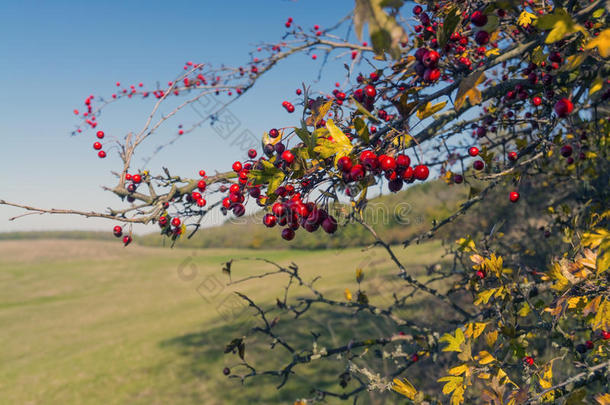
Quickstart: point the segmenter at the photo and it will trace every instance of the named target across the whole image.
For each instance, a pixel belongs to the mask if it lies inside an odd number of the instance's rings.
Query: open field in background
[[[354,273],[357,266],[365,269],[363,288],[370,295],[373,303],[388,304],[390,289],[384,287],[396,271],[383,251],[376,248],[363,253],[359,248],[319,251],[287,250],[282,251],[213,249],[202,250],[154,248],[135,245],[125,249],[115,241],[29,240],[31,241],[0,241],[0,404],[158,404],[287,403],[296,396],[307,395],[310,388],[308,381],[341,374],[341,369],[315,368],[306,373],[302,367],[283,391],[275,391],[276,379],[249,379],[244,387],[222,375],[223,367],[236,365],[237,356],[222,354],[223,348],[232,339],[245,333],[251,317],[247,311],[237,318],[230,313],[234,291],[245,293],[263,306],[271,304],[283,293],[285,277],[276,276],[223,287],[228,278],[221,271],[221,264],[232,258],[261,256],[287,265],[291,260],[298,264],[305,279],[321,275],[318,285],[331,298],[342,300],[344,288],[357,289]],[[302,322],[297,341],[311,348],[311,331],[322,333],[321,344],[331,346],[346,344],[347,332],[368,337],[387,336],[383,325],[373,323],[362,313],[356,320],[345,314],[329,312],[319,306]],[[438,262],[442,251],[439,243],[431,243],[396,251],[412,273],[425,280],[425,266]],[[233,279],[273,270],[268,264],[260,262],[237,262],[233,268]],[[423,301],[412,308],[410,315],[439,322],[432,314],[439,311],[438,303]],[[279,347],[264,357],[270,366],[288,359]],[[246,358],[262,358],[248,340]],[[415,382],[427,380],[416,368],[409,372]],[[295,325],[280,319],[277,331],[284,332]],[[395,398],[388,401],[364,399],[361,403],[394,403]],[[330,398],[329,403],[340,403]]]

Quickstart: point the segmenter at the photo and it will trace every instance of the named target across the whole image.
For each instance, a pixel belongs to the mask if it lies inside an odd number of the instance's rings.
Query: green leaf
[[[359,137],[363,142],[368,144],[370,139],[369,131],[367,126],[363,119],[359,117],[356,117],[353,122],[357,133]]]
[[[269,161],[264,160],[260,162],[263,166],[262,170],[254,169],[256,170],[251,170],[248,176],[252,181],[254,185],[267,185],[268,194],[272,194],[281,184],[285,177],[285,174],[281,170],[277,168]]]
[[[537,20],[536,27],[540,30],[551,30],[548,35],[545,41],[548,44],[556,42],[562,39],[566,36],[577,31],[585,32],[584,28],[577,24],[575,24],[570,15],[562,8],[558,8],[553,14],[549,14],[542,16]]]
[[[599,8],[601,9],[597,9],[594,13],[593,11],[592,17],[595,18],[599,18],[603,16],[605,10],[603,9],[605,8]]]
[[[439,44],[442,49],[445,46],[451,35],[457,28],[461,21],[461,13],[457,7],[451,7],[448,12],[443,22],[442,30],[438,30],[437,39]]]
[[[381,121],[376,117],[369,112],[365,107],[352,97],[351,96],[350,101],[355,104],[358,111],[376,123],[380,123]]]
[[[372,44],[375,51],[378,55],[382,55],[387,52],[391,54],[393,58],[398,59],[401,53],[400,46],[400,42],[406,42],[408,38],[403,28],[396,20],[393,16],[387,14],[383,9],[385,0],[356,0],[353,19],[356,33],[359,39],[362,40],[362,33],[364,25],[368,24]],[[393,4],[397,2],[393,1],[387,4]]]

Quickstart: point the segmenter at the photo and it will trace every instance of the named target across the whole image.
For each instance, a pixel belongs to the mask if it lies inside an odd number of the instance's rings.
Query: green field
[[[373,284],[396,272],[383,251],[354,249],[318,251],[286,250],[282,251],[213,249],[203,250],[158,248],[135,246],[124,248],[118,242],[56,240],[0,241],[0,403],[5,404],[162,404],[289,403],[299,396],[309,394],[312,370],[299,369],[285,390],[276,391],[273,379],[249,379],[244,387],[235,379],[228,379],[222,375],[222,367],[235,365],[238,357],[221,353],[232,337],[244,335],[244,316],[234,319],[224,313],[225,300],[235,296],[232,291],[244,292],[261,304],[270,304],[283,293],[283,277],[256,279],[228,287],[219,283],[229,281],[221,271],[221,264],[229,259],[249,256],[269,258],[283,264],[298,263],[305,279],[322,276],[319,286],[333,299],[342,299],[345,286],[355,290],[354,269],[364,267],[367,275],[362,287],[372,292]],[[425,265],[438,262],[441,249],[437,243],[397,250],[412,274],[423,274]],[[313,320],[316,328],[329,330],[327,344],[347,344],[340,328],[340,315],[330,313]],[[267,264],[260,262],[244,262],[234,265],[233,279],[272,270]],[[394,403],[397,397],[385,395],[374,399],[367,395],[360,403]],[[384,293],[371,294],[373,303],[383,303]],[[310,337],[309,330],[297,331],[305,343]],[[249,358],[264,358],[255,351],[246,351]]]

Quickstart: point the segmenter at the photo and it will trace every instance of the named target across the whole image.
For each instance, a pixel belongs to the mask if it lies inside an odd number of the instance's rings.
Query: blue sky
[[[304,27],[331,25],[351,10],[353,2],[348,0],[332,1],[305,0],[295,1],[267,0],[262,2],[242,1],[129,1],[107,0],[99,2],[22,0],[18,2],[0,2],[0,76],[2,90],[0,94],[0,199],[49,208],[71,208],[85,210],[103,210],[107,207],[120,205],[119,199],[101,190],[100,185],[113,185],[110,171],[118,167],[118,159],[111,154],[106,160],[97,159],[92,147],[93,133],[71,137],[70,132],[76,123],[72,110],[83,107],[83,100],[90,94],[107,96],[116,90],[115,81],[133,85],[141,82],[152,88],[157,81],[164,84],[179,74],[185,61],[223,63],[240,66],[248,60],[248,52],[259,42],[277,42],[285,31],[283,24],[289,16]],[[231,107],[231,112],[240,118],[242,127],[258,135],[269,128],[295,123],[280,107],[281,101],[294,96],[294,90],[303,82],[310,83],[316,79],[321,62],[300,55],[281,64],[244,97]],[[208,171],[225,170],[236,155],[235,147],[228,145],[207,125],[165,150],[155,163],[168,165],[176,174],[193,177],[201,167]],[[0,206],[0,231],[68,229],[111,229],[108,221],[87,219],[75,216],[29,216],[9,223],[8,218],[23,211]],[[151,104],[134,101],[115,105],[100,119],[105,132],[120,135],[142,127]],[[318,89],[329,90],[334,82],[342,80],[342,62],[328,69]],[[179,123],[179,118],[164,130],[169,135]]]

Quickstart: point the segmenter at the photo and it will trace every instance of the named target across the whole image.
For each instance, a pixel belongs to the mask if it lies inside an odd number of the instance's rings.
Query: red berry
[[[122,227],[117,225],[113,228],[113,232],[116,237],[118,237],[122,236]]]
[[[490,38],[490,34],[488,32],[481,30],[482,31],[478,31],[475,36],[475,42],[480,45],[484,45],[488,43]]]
[[[93,148],[96,150],[100,150],[102,148],[102,144],[100,142],[96,142],[93,144]]]
[[[516,152],[512,151],[510,152],[508,152],[508,159],[511,161],[516,161],[518,158],[518,156]]]
[[[518,192],[514,191],[513,191],[509,193],[509,198],[511,202],[515,203],[519,200],[520,196]]]
[[[438,68],[435,68],[431,69],[426,69],[424,72],[423,79],[427,82],[433,82],[439,79],[441,74],[439,69]]]
[[[288,150],[287,150],[283,152],[281,156],[284,161],[288,164],[290,164],[294,161],[295,157],[293,153]]]
[[[177,217],[176,217],[172,219],[171,224],[176,227],[180,226],[181,222],[181,220]]]
[[[263,221],[264,225],[270,228],[275,226],[277,221],[277,217],[272,214],[267,214],[263,217]]]
[[[481,160],[476,160],[473,164],[474,169],[479,171],[484,169],[482,168],[486,167],[485,166],[484,162]]]
[[[350,158],[346,156],[342,156],[344,157],[339,158],[337,162],[337,168],[342,171],[344,172],[348,172],[351,170],[352,166],[352,162]]]
[[[586,348],[589,350],[593,349],[594,345],[592,341],[591,340],[587,340],[585,343]]]
[[[98,152],[98,157],[101,158],[105,158],[106,156],[106,152],[102,150]]]
[[[396,167],[396,162],[394,158],[390,156],[386,155],[382,155],[377,159],[379,160],[379,164],[382,170],[388,172],[386,171],[391,171],[395,169]]]
[[[237,161],[233,163],[232,167],[233,171],[238,172],[240,172],[242,170],[242,166],[241,162]]]
[[[104,133],[103,131],[98,131],[96,135],[97,135],[97,138],[102,139],[103,139],[105,134]]]
[[[161,216],[158,221],[161,228],[166,226],[168,222],[168,218],[165,216]]]
[[[274,129],[269,130],[269,136],[272,138],[277,138],[279,135],[279,131],[277,129],[273,128]]]
[[[223,207],[227,209],[230,208],[231,204],[231,202],[229,198],[227,197],[225,197],[222,203]]]
[[[197,205],[200,207],[204,207],[207,203],[206,199],[200,198],[196,200]]]
[[[239,217],[243,216],[245,212],[245,208],[243,204],[239,203],[238,203],[234,205],[232,209],[233,209],[233,214],[238,217]]]
[[[532,366],[534,363],[534,359],[530,356],[525,356],[523,359],[524,363],[525,363],[530,366]]]
[[[484,26],[487,23],[488,19],[486,15],[479,11],[475,11],[471,16],[471,21],[475,26],[480,27]]]
[[[295,238],[295,231],[289,228],[286,228],[282,230],[281,237],[286,240],[289,241]]]
[[[562,98],[555,104],[554,108],[555,112],[559,117],[563,118],[570,114],[573,110],[573,104],[570,100],[566,98]]]
[[[257,151],[254,149],[250,149],[248,152],[248,156],[250,159],[254,159],[257,155]]]
[[[417,15],[421,14],[423,10],[421,6],[420,5],[416,5],[413,9],[413,14],[415,15]]]
[[[200,177],[204,177],[206,176],[206,172],[204,170],[200,170],[199,173]]]
[[[124,245],[125,246],[129,245],[132,241],[132,237],[127,235],[123,237],[123,241]]]
[[[410,164],[410,160],[409,156],[403,154],[399,154],[396,158],[396,166],[401,168],[405,168],[409,166]]]
[[[414,176],[417,180],[421,180],[422,181],[427,179],[429,175],[429,170],[427,166],[423,165],[417,165],[414,170]]]
[[[609,340],[610,338],[610,332],[608,331],[602,331],[602,338],[605,340]]]
[[[373,98],[375,97],[377,93],[375,87],[371,85],[368,85],[364,87],[364,92],[368,97]]]
[[[474,157],[478,155],[479,154],[479,150],[478,148],[473,146],[474,147],[470,147],[468,152],[470,156]]]
[[[286,112],[293,113],[295,111],[295,107],[290,103],[286,101],[283,104],[284,108],[288,111]]]
[[[141,175],[139,174],[134,174],[132,177],[132,181],[137,184],[141,183],[142,179]]]
[[[321,225],[325,232],[329,234],[333,234],[337,229],[337,222],[335,218],[331,216],[328,216],[323,220]]]
[[[542,104],[542,98],[538,96],[536,96],[532,98],[532,102],[534,106],[538,106]]]
[[[388,182],[389,190],[392,192],[396,192],[400,191],[403,185],[403,180],[399,178],[392,180]]]
[[[560,152],[563,157],[568,157],[572,155],[573,151],[573,149],[571,145],[565,145],[561,148]]]
[[[425,53],[422,58],[422,61],[426,67],[431,68],[435,67],[438,63],[438,61],[440,57],[439,53],[433,50],[430,50]]]

